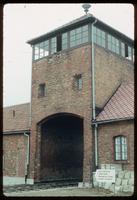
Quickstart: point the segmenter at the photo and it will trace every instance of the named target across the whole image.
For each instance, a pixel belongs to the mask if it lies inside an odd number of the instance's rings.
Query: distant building
[[[25,107],[21,117],[15,114],[21,112],[15,109],[19,106],[9,108],[8,118],[14,123],[14,117],[18,118],[15,125],[10,126],[10,121],[4,120],[4,127],[9,126],[8,130],[4,130],[4,176],[26,177],[31,182],[62,180],[75,180],[83,182],[90,182],[92,178],[92,172],[106,164],[117,166],[122,169],[133,170],[134,162],[134,148],[133,144],[134,138],[134,115],[133,111],[134,87],[134,55],[133,40],[97,19],[92,14],[87,14],[46,34],[31,40],[28,43],[33,47],[32,78],[32,85],[31,104],[25,104],[28,114],[24,117]],[[20,130],[17,126],[25,120],[29,121],[31,117],[31,125],[22,127],[20,133],[16,134]],[[18,153],[17,148],[22,149],[19,155],[22,168],[19,168],[19,162],[17,158]],[[25,129],[30,138],[30,143],[27,143],[27,136],[23,134]],[[94,91],[93,72],[95,66],[95,94]],[[11,149],[13,144],[13,153],[8,153],[6,145]],[[9,170],[8,161],[12,167]],[[27,172],[24,168],[28,165]],[[8,108],[4,108],[4,114]],[[13,136],[15,138],[13,143],[12,140]],[[19,135],[20,140],[16,140]],[[29,145],[29,155],[27,151]],[[23,140],[22,145],[19,144]],[[27,160],[25,163],[25,155]],[[91,41],[94,40],[94,45]]]

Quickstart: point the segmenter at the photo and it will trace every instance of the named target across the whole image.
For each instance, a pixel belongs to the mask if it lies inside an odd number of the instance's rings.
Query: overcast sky
[[[31,69],[32,65],[31,61],[32,53],[31,47],[26,42],[31,39],[46,33],[50,31],[55,28],[84,15],[83,8],[80,6],[83,4],[61,4],[9,4],[5,5],[4,10],[4,70],[3,83],[4,87],[3,102],[4,106],[7,106],[29,102],[30,102],[31,92]],[[114,4],[91,4],[90,13],[102,21],[113,27],[133,39],[134,37],[134,7],[130,4]]]

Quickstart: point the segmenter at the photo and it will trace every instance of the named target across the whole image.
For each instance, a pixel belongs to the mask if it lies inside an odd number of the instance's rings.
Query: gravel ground
[[[55,197],[64,196],[96,196],[130,196],[133,194],[129,193],[123,193],[115,194],[107,190],[94,188],[87,188],[69,187],[64,187],[60,188],[56,188],[44,189],[34,190],[24,191],[4,192],[4,195],[7,196],[39,196],[57,196]]]

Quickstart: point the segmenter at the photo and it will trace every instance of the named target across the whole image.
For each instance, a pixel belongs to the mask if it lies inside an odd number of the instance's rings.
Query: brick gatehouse
[[[32,66],[32,84],[31,103],[4,108],[4,140],[3,144],[4,176],[26,178],[30,183],[51,180],[74,179],[83,182],[91,182],[93,172],[98,168],[106,164],[116,166],[125,170],[133,170],[134,162],[134,148],[133,144],[134,138],[134,125],[133,121],[134,117],[133,107],[134,89],[134,57],[133,40],[89,14],[87,14],[46,34],[33,39],[27,42],[33,47]],[[130,98],[127,97],[130,92]]]

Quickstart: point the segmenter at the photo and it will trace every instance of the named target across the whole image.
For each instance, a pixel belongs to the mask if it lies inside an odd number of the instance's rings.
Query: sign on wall
[[[98,169],[97,171],[96,169],[95,177],[98,182],[108,182],[115,183],[115,170],[109,169],[111,170],[107,169]]]

